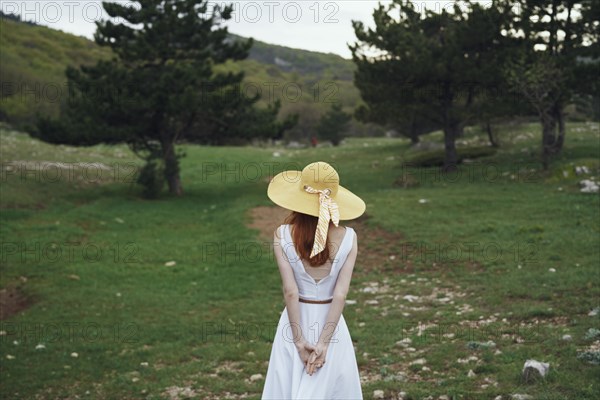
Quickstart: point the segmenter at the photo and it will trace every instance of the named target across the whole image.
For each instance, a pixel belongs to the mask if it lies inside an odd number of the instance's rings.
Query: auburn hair
[[[327,237],[326,242],[325,249],[311,258],[310,256],[314,242],[315,234],[318,221],[318,217],[294,211],[293,211],[285,218],[284,223],[293,225],[292,238],[297,253],[301,259],[307,260],[310,265],[314,267],[322,265],[329,259],[329,243],[330,245],[329,237]]]

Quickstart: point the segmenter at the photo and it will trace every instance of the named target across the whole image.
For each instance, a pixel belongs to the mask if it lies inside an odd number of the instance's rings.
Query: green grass
[[[523,392],[544,399],[594,399],[600,394],[597,378],[600,367],[576,358],[579,351],[592,344],[585,332],[599,326],[599,318],[586,315],[598,305],[600,196],[580,193],[572,167],[585,164],[598,178],[600,149],[598,124],[568,124],[566,148],[547,174],[540,171],[537,161],[538,125],[500,127],[503,146],[496,155],[463,166],[460,177],[442,177],[432,169],[404,169],[403,160],[412,155],[407,139],[349,138],[341,147],[308,149],[184,146],[187,156],[182,162],[185,196],[148,201],[139,197],[140,189],[126,182],[130,171],[141,163],[124,146],[80,148],[47,145],[4,126],[0,131],[2,169],[0,198],[2,247],[0,288],[18,287],[33,303],[24,311],[2,322],[0,389],[3,398],[165,398],[167,387],[192,388],[199,398],[260,397],[263,381],[249,382],[250,375],[266,372],[273,329],[284,306],[279,275],[269,248],[247,224],[249,208],[271,204],[266,196],[267,174],[321,160],[330,162],[340,172],[341,182],[367,202],[367,226],[401,234],[404,239],[388,249],[392,258],[380,265],[356,265],[349,298],[358,302],[343,309],[356,347],[366,399],[381,388],[389,399],[404,390],[411,400],[443,395],[465,399],[486,399]],[[40,162],[102,162],[110,168],[100,183],[66,176],[52,182],[56,168]],[[550,363],[550,375],[543,381],[526,385],[518,375],[528,357]],[[360,252],[368,252],[377,241],[358,230]],[[401,175],[411,175],[418,185],[408,189],[393,184]],[[6,167],[19,160],[32,162],[27,176],[18,167],[7,174]],[[479,132],[468,130],[463,145],[477,145]],[[469,342],[495,341],[494,348],[469,348]],[[373,294],[360,290],[374,282],[385,289]],[[413,352],[395,343],[409,337]],[[439,131],[422,139],[440,142]],[[411,364],[417,358],[426,358],[425,365]],[[413,303],[403,298],[408,294],[419,297]],[[563,334],[572,334],[573,341],[562,341]],[[235,327],[242,328],[242,336],[236,338]],[[73,168],[73,175],[81,177],[81,169]],[[458,258],[449,252],[461,248]],[[376,298],[377,306],[364,303]]]

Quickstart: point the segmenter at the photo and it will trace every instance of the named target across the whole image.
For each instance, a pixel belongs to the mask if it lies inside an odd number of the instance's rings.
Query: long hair
[[[311,258],[310,255],[314,242],[314,238],[318,221],[318,217],[294,211],[293,211],[285,218],[284,223],[293,225],[292,237],[296,251],[300,258],[307,260],[310,265],[314,267],[322,265],[329,259],[329,238],[326,239],[326,244],[325,249]]]

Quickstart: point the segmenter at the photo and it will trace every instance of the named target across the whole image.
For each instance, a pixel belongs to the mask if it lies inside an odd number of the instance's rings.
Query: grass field
[[[347,224],[358,229],[359,254],[348,300],[344,312],[356,349],[365,399],[372,398],[374,390],[383,390],[386,399],[396,399],[402,391],[404,399],[488,399],[520,393],[539,399],[594,399],[600,397],[599,366],[577,358],[580,351],[599,349],[600,339],[590,328],[600,329],[600,317],[588,314],[599,306],[600,250],[600,200],[598,194],[580,193],[578,181],[600,176],[600,136],[598,123],[569,123],[565,148],[548,173],[541,172],[537,159],[539,125],[504,126],[498,134],[503,144],[497,155],[463,165],[455,175],[442,177],[433,169],[415,170],[401,164],[412,152],[406,139],[352,138],[339,147],[306,149],[184,146],[187,156],[182,162],[184,197],[143,200],[130,180],[140,163],[125,146],[80,148],[47,145],[6,127],[0,129],[1,182],[1,278],[4,308],[0,336],[0,394],[7,399],[139,399],[182,398],[215,399],[260,398],[268,361],[274,329],[284,305],[279,274],[266,237],[252,226],[252,209],[273,205],[265,195],[269,176],[285,169],[298,169],[315,160],[327,161],[339,171],[342,183],[367,201],[366,216]],[[519,375],[527,358],[551,363],[546,379],[526,384]],[[262,214],[271,230],[281,223],[276,210]],[[476,145],[478,137],[472,129],[463,140]],[[586,166],[590,172],[577,177],[574,166]],[[439,131],[422,140],[442,141]],[[399,176],[411,185],[397,184]]]

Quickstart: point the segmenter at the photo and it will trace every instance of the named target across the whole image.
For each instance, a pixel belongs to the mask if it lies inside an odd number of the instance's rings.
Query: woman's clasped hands
[[[308,374],[311,375],[319,368],[323,366],[326,360],[326,355],[328,346],[326,344],[319,341],[316,345],[313,345],[304,340],[297,344],[298,352]]]

